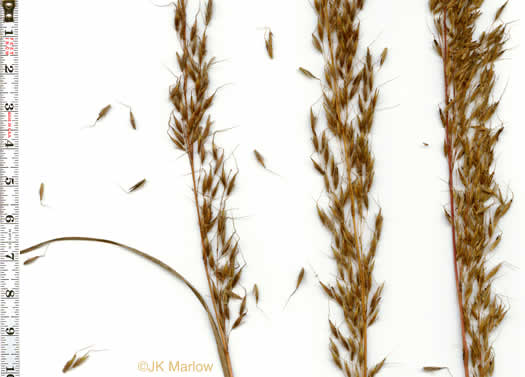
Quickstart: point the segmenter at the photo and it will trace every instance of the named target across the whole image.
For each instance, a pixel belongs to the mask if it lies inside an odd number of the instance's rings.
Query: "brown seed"
[[[120,102],[118,102],[122,105],[128,108],[129,110],[129,118],[131,127],[135,130],[137,129],[136,125],[136,121],[134,115],[130,106],[124,103]],[[174,119],[174,120],[177,125],[177,119]],[[180,130],[179,131],[180,133]]]
[[[62,370],[63,373],[65,373],[69,371],[72,367],[72,366],[76,359],[76,355],[75,353],[71,359],[67,361]]]
[[[130,123],[133,129],[135,130],[137,129],[136,124],[135,118],[133,113],[130,109],[129,116],[130,114]]]
[[[42,203],[44,196],[44,191],[45,187],[44,183],[41,183],[39,189],[39,193],[40,203]]]
[[[299,288],[301,284],[303,281],[305,274],[305,270],[306,269],[302,268],[297,278],[296,286],[294,290],[290,296],[289,296],[285,305],[285,307],[286,307],[291,298],[292,298]]]
[[[100,111],[97,118],[95,123],[102,119],[107,115],[110,110],[112,106],[111,105],[107,105],[102,109]]]
[[[128,189],[128,193],[135,191],[145,185],[146,181],[145,177],[144,179],[143,179],[132,186]]]
[[[306,77],[312,79],[317,79],[317,80],[319,79],[308,70],[302,67],[299,67],[299,72],[300,72]]]
[[[268,35],[265,39],[265,44],[268,55],[272,60],[274,58],[273,39],[273,32],[270,30],[269,29]]]
[[[305,275],[305,270],[306,269],[302,268],[298,276],[296,285],[296,289],[298,289],[302,282]]]
[[[88,351],[81,357],[76,359],[73,364],[71,368],[72,369],[76,368],[85,363],[89,357],[89,351]]]
[[[446,367],[442,367],[430,366],[426,366],[421,369],[425,372],[433,372],[440,371],[445,369],[449,369]]]
[[[25,260],[23,264],[26,265],[32,264],[33,263],[42,256],[40,255],[41,256],[36,256],[29,258],[26,260]]]
[[[266,169],[265,160],[261,153],[256,150],[253,150],[254,154],[257,161],[262,167]]]

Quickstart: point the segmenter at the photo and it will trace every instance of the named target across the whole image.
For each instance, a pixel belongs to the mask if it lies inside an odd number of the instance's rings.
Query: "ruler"
[[[20,377],[19,336],[19,180],[19,123],[18,70],[19,66],[18,51],[18,7],[15,0],[2,0],[2,7],[0,11],[0,141],[0,313],[0,351],[1,355],[0,364],[0,377]]]

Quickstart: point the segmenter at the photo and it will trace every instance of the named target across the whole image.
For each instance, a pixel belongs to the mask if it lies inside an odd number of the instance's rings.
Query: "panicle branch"
[[[209,113],[217,91],[211,93],[209,73],[216,59],[207,55],[208,27],[213,17],[213,1],[209,0],[202,21],[198,12],[192,20],[187,16],[187,5],[185,0],[178,0],[175,6],[174,26],[181,47],[177,55],[177,62],[180,73],[178,80],[170,89],[169,95],[174,108],[171,114],[168,133],[175,146],[187,154],[192,176],[194,198],[201,240],[202,257],[216,319],[226,353],[230,377],[233,375],[229,351],[229,333],[242,324],[247,314],[246,295],[234,292],[239,285],[243,269],[239,262],[239,238],[235,230],[232,216],[229,215],[226,204],[234,190],[238,171],[228,168],[224,150],[216,144],[213,122]],[[241,301],[237,311],[232,306],[232,300],[241,296]]]
[[[312,38],[314,48],[324,56],[325,64],[323,79],[323,110],[327,126],[322,128],[318,126],[318,120],[311,108],[310,121],[315,156],[312,160],[314,168],[322,176],[328,204],[324,207],[317,205],[318,214],[322,223],[332,236],[333,242],[331,247],[337,270],[337,278],[333,284],[321,284],[324,291],[340,308],[344,317],[344,328],[338,328],[330,321],[331,335],[329,350],[336,365],[346,377],[372,377],[380,371],[385,359],[369,369],[367,357],[368,338],[367,329],[377,321],[383,285],[374,286],[372,277],[377,247],[382,231],[383,218],[381,210],[371,214],[369,197],[374,177],[374,159],[370,144],[370,137],[379,95],[375,82],[375,74],[386,59],[386,48],[378,58],[368,49],[362,55],[359,48],[360,36],[360,23],[358,16],[364,6],[365,0],[315,0],[314,4],[317,17],[317,26]],[[370,221],[374,224],[370,232],[365,232]]]
[[[494,116],[501,101],[493,99],[496,80],[495,64],[505,51],[506,35],[506,25],[497,21],[506,7],[506,3],[499,8],[491,26],[476,36],[476,24],[482,13],[483,0],[474,1],[460,0],[430,0],[429,5],[434,17],[436,37],[434,41],[434,48],[442,60],[445,85],[445,103],[439,110],[440,119],[445,131],[444,152],[449,168],[450,209],[444,211],[451,226],[452,233],[455,274],[463,344],[463,357],[465,376],[488,377],[494,374],[494,352],[490,337],[503,320],[507,310],[492,291],[492,280],[502,266],[489,267],[487,260],[502,238],[497,224],[511,207],[512,199],[504,196],[494,177],[494,150],[503,130],[503,126],[494,126]]]

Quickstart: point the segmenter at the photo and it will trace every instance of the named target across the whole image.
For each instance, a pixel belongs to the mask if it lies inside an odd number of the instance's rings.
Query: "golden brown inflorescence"
[[[207,45],[208,26],[213,16],[213,0],[208,1],[203,20],[199,20],[199,13],[191,21],[186,12],[187,5],[185,0],[178,0],[175,5],[175,19],[174,24],[180,45],[177,60],[180,75],[177,81],[170,89],[170,99],[174,107],[170,119],[168,133],[175,146],[187,155],[191,172],[196,210],[201,241],[202,257],[209,288],[215,318],[224,350],[229,376],[233,375],[229,351],[229,332],[242,324],[247,314],[246,292],[242,298],[238,310],[233,311],[231,299],[240,296],[235,290],[239,284],[243,270],[238,260],[239,254],[239,240],[226,206],[227,201],[234,189],[238,171],[228,168],[224,150],[216,144],[212,128],[213,122],[209,113],[216,93],[210,93],[209,73],[215,59],[208,56]]]
[[[345,324],[340,328],[330,321],[331,335],[329,350],[336,365],[346,377],[374,377],[384,365],[385,359],[369,368],[367,355],[368,342],[367,329],[377,321],[383,285],[374,286],[372,277],[377,247],[381,233],[383,221],[381,210],[374,211],[370,209],[370,192],[374,177],[374,161],[370,144],[370,136],[379,95],[375,82],[375,74],[388,57],[386,48],[379,57],[374,57],[368,48],[361,56],[359,52],[360,26],[358,15],[364,7],[365,0],[314,0],[318,26],[312,36],[314,48],[323,55],[325,62],[323,78],[323,109],[327,127],[320,128],[317,117],[311,109],[310,120],[315,156],[312,160],[315,170],[322,176],[328,204],[324,208],[317,206],[318,215],[322,223],[332,236],[333,242],[331,247],[337,270],[337,278],[333,284],[321,284],[324,292],[341,308]],[[373,224],[371,232],[366,231],[370,222]]]
[[[465,376],[486,377],[494,375],[494,352],[490,337],[505,317],[506,308],[492,291],[492,282],[502,264],[490,267],[487,261],[502,237],[498,229],[499,222],[511,206],[512,200],[504,196],[494,178],[494,149],[503,130],[502,126],[494,126],[494,117],[500,102],[492,100],[496,81],[495,63],[505,53],[506,25],[497,21],[506,7],[506,3],[499,8],[490,27],[477,36],[475,32],[477,22],[482,12],[483,0],[429,0],[430,9],[434,17],[435,33],[434,47],[443,63],[444,87],[444,104],[438,111],[445,131],[444,152],[448,164],[450,205],[444,212],[451,226],[456,287],[458,300],[463,348],[462,354]]]

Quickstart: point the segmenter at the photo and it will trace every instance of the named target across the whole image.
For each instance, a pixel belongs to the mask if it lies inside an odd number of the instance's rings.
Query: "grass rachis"
[[[386,48],[378,59],[367,49],[363,56],[359,53],[360,27],[358,15],[363,8],[365,0],[315,0],[314,5],[317,16],[317,27],[312,36],[313,47],[323,55],[325,62],[323,78],[323,108],[327,127],[319,131],[317,118],[311,109],[310,118],[313,145],[316,157],[312,159],[315,170],[322,176],[328,205],[324,208],[317,206],[319,218],[332,237],[332,251],[337,271],[337,279],[333,285],[321,283],[324,291],[340,308],[344,317],[344,328],[338,328],[331,322],[331,336],[329,348],[333,361],[346,377],[374,377],[384,365],[384,359],[369,369],[368,352],[368,328],[377,320],[383,285],[374,287],[372,276],[377,246],[380,238],[383,220],[381,209],[374,214],[369,209],[369,198],[374,176],[374,162],[369,139],[379,94],[374,78],[379,67],[385,62],[387,55]],[[369,222],[375,223],[368,238],[365,231]]]
[[[444,106],[438,110],[445,133],[443,149],[448,168],[449,209],[444,212],[451,226],[452,249],[462,344],[462,357],[465,377],[486,377],[494,375],[494,353],[490,339],[491,334],[501,323],[506,313],[505,307],[492,292],[492,280],[502,264],[489,269],[487,262],[489,254],[495,249],[501,238],[497,227],[500,220],[510,207],[512,200],[504,197],[494,178],[494,149],[504,127],[493,127],[492,122],[500,101],[492,100],[496,80],[495,63],[505,52],[506,24],[496,22],[505,8],[506,2],[497,11],[492,25],[477,37],[475,31],[484,1],[450,0],[430,0],[429,5],[434,18],[435,32],[434,48],[443,62]]]

